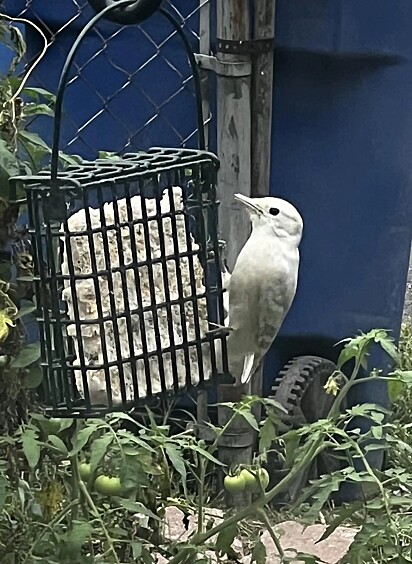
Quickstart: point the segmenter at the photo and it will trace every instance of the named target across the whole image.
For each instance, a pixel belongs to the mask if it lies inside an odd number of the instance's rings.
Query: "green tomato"
[[[262,468],[260,468],[257,473],[258,475],[259,480],[263,490],[265,490],[269,487],[270,478],[269,474],[266,469]]]
[[[99,475],[96,479],[94,483],[94,489],[99,493],[106,496],[119,496],[122,494],[123,490],[119,477],[111,477],[103,475]]]
[[[233,476],[227,475],[224,480],[224,486],[226,490],[230,493],[237,493],[245,490],[245,481],[244,477],[239,474],[235,476]]]
[[[91,475],[91,464],[89,463],[84,462],[79,465],[79,473],[81,478],[84,482],[88,481]]]
[[[253,493],[257,493],[261,492],[261,489],[266,490],[269,484],[270,479],[267,470],[260,468],[255,470],[251,471],[247,469],[243,469],[240,474],[244,478],[246,490]]]

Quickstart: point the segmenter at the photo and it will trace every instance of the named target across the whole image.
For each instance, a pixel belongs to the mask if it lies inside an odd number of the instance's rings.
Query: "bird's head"
[[[273,197],[261,197],[253,198],[245,196],[241,194],[234,194],[236,200],[244,204],[250,215],[253,228],[259,228],[272,229],[278,238],[292,238],[298,246],[302,237],[303,225],[303,220],[296,208],[290,203],[282,199]]]

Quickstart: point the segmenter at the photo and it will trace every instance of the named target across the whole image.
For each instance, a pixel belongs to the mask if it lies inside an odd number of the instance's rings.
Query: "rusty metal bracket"
[[[267,39],[243,40],[229,40],[217,39],[217,52],[219,53],[243,55],[252,55],[260,53],[273,51],[275,47],[275,38],[269,38]]]
[[[234,62],[225,62],[218,59],[216,57],[202,54],[195,54],[195,59],[198,65],[202,69],[209,70],[215,72],[217,75],[229,77],[246,77],[251,75],[252,71],[252,66],[250,61]]]

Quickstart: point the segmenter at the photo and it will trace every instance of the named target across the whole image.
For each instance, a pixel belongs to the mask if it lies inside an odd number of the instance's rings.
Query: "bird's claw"
[[[227,336],[232,330],[233,332],[233,328],[225,326],[220,325],[209,321],[209,325],[213,326],[216,328],[209,330],[209,331],[205,333],[206,337]]]

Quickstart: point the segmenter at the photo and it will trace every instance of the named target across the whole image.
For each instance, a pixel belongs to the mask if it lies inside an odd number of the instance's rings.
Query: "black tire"
[[[326,393],[324,387],[329,378],[337,369],[336,364],[327,359],[315,356],[301,356],[290,361],[279,374],[272,388],[271,398],[278,402],[288,412],[281,415],[281,420],[287,427],[298,428],[307,423],[312,423],[327,416],[335,397]],[[317,457],[309,467],[296,478],[279,501],[293,503],[309,481],[316,478],[325,473],[337,468],[339,464],[337,460],[326,453]],[[270,456],[268,462],[268,469],[274,484],[289,471],[283,467],[278,456]]]

